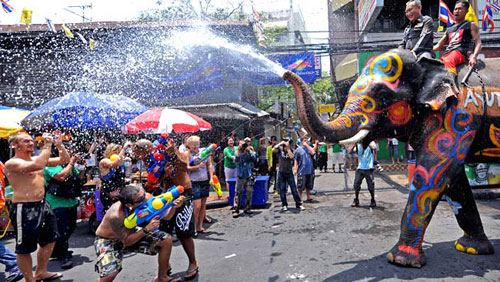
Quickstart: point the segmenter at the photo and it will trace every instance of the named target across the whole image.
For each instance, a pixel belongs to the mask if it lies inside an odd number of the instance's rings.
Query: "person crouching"
[[[114,279],[122,269],[123,254],[124,250],[150,255],[154,255],[158,254],[158,274],[155,278],[155,281],[181,281],[181,278],[174,279],[168,276],[170,266],[169,262],[172,246],[172,238],[168,233],[156,230],[160,224],[159,217],[154,217],[144,228],[127,229],[124,225],[124,219],[130,214],[139,206],[152,197],[152,195],[145,192],[143,188],[133,185],[126,185],[120,192],[119,197],[119,201],[112,204],[104,217],[102,222],[96,232],[96,238],[94,242],[97,258],[95,269],[99,274],[98,281],[113,281]],[[167,211],[164,221],[172,218],[176,209],[182,205],[183,200],[179,198],[174,201],[174,206]]]

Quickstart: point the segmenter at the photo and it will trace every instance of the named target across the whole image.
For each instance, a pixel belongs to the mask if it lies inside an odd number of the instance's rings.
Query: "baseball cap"
[[[243,139],[245,140],[243,141],[250,142],[251,142],[251,139],[248,137],[247,137]]]

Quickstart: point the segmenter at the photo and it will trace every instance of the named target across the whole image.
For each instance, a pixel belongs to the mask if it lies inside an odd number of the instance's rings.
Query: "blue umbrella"
[[[50,100],[33,111],[25,118],[21,122],[24,128],[29,129],[40,129],[47,126],[63,128],[96,129],[120,129],[123,125],[148,109],[148,108],[130,98],[122,96],[98,94],[90,92],[72,92],[64,96]]]

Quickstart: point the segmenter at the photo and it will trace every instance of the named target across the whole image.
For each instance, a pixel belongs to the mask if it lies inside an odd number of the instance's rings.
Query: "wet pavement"
[[[477,256],[460,253],[454,250],[453,242],[462,234],[451,210],[445,201],[440,203],[426,232],[424,248],[428,263],[421,269],[403,268],[388,264],[385,259],[386,253],[398,240],[401,218],[407,199],[406,177],[400,173],[381,173],[376,176],[376,192],[377,208],[368,208],[370,198],[364,182],[360,196],[361,208],[350,208],[354,190],[345,188],[345,182],[351,187],[355,172],[349,171],[347,175],[336,173],[317,173],[315,188],[319,193],[314,197],[319,203],[305,204],[306,210],[299,213],[291,204],[288,212],[280,213],[281,204],[278,195],[270,195],[269,203],[266,207],[254,210],[254,214],[232,219],[229,207],[209,210],[208,214],[215,221],[207,226],[211,233],[199,235],[195,242],[197,258],[200,264],[199,281],[395,281],[404,280],[427,281],[500,281],[500,199],[478,200],[478,205],[486,232],[494,246],[496,254],[487,256]],[[92,237],[85,222],[81,222],[70,241],[74,256],[75,267],[64,272],[64,281],[93,281],[98,277],[94,271],[95,256]],[[131,254],[125,257],[123,270],[115,281],[151,281],[156,274],[157,264],[155,258],[144,255]],[[174,276],[182,276],[187,268],[187,259],[179,242],[175,242],[171,260]],[[57,261],[49,261],[49,270],[61,271]],[[3,241],[13,250],[14,240],[10,238]],[[291,195],[288,203],[293,203]]]

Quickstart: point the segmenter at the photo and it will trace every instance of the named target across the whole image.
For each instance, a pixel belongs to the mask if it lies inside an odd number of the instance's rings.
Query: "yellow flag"
[[[444,30],[444,28],[441,24],[438,28],[437,32],[443,32]]]
[[[23,23],[27,25],[31,24],[32,18],[32,10],[28,10],[27,8],[23,8],[21,16],[21,23]]]
[[[90,50],[94,50],[95,46],[95,42],[94,39],[90,38],[88,44],[89,42],[89,46]]]
[[[478,20],[476,16],[475,12],[470,3],[470,1],[468,1],[469,3],[469,8],[467,13],[465,17],[466,20],[471,22],[475,22],[478,26]]]
[[[70,29],[68,28],[63,24],[62,23],[62,27],[66,36],[70,38],[74,38],[74,36]]]

